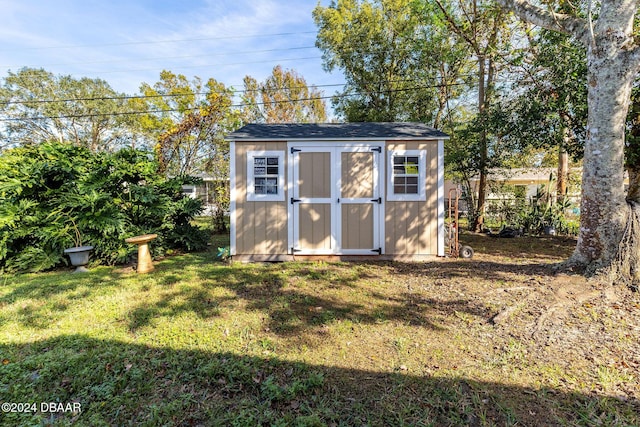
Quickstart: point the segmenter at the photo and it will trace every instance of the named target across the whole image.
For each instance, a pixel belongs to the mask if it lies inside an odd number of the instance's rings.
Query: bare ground
[[[475,248],[476,254],[464,269],[470,274],[458,279],[467,296],[472,295],[485,305],[496,309],[487,320],[494,326],[496,334],[512,337],[526,344],[527,357],[541,362],[560,363],[569,370],[581,366],[597,366],[597,375],[601,375],[599,389],[590,392],[603,392],[623,401],[640,399],[640,391],[637,374],[640,370],[640,294],[621,284],[611,286],[561,268],[560,260],[569,256],[575,245],[575,239],[562,237],[501,239],[479,234],[466,234],[460,239]],[[483,289],[489,282],[505,284]],[[450,259],[446,263],[460,263],[459,260]],[[511,258],[509,263],[503,264],[505,257]],[[610,374],[619,378],[606,378]]]

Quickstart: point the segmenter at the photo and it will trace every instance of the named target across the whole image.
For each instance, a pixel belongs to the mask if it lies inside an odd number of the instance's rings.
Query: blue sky
[[[228,86],[241,89],[244,75],[250,75],[262,82],[276,65],[295,70],[305,78],[308,84],[321,85],[341,84],[345,81],[339,71],[330,74],[323,71],[320,51],[315,46],[316,28],[311,15],[319,0],[197,0],[179,1],[157,0],[0,0],[0,9],[3,15],[0,31],[0,76],[5,77],[9,70],[16,72],[23,67],[42,68],[53,73],[106,80],[114,90],[130,94],[137,93],[141,82],[155,84],[161,70],[166,69],[189,77],[198,76],[205,80],[212,77]],[[339,87],[319,87],[328,95],[333,94]],[[329,0],[320,0],[321,5],[328,6]]]

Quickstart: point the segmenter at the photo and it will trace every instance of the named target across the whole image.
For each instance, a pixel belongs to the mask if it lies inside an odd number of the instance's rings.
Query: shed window
[[[284,201],[284,152],[278,151],[249,151],[247,155],[247,175],[248,179],[247,188],[247,201]]]
[[[425,150],[409,150],[405,151],[393,151],[389,152],[389,168],[388,191],[387,198],[391,201],[406,201],[426,200],[425,195],[426,157]]]

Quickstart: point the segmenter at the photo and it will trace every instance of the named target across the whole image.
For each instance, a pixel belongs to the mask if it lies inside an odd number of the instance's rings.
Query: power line
[[[193,55],[181,56],[165,57],[145,58],[135,59],[136,62],[147,61],[182,59],[197,58],[205,58],[217,56],[227,56],[240,55],[286,51],[313,49],[317,48],[314,46],[304,46],[300,47],[278,48],[261,50],[233,52],[226,52],[204,55]],[[12,65],[0,65],[0,68],[27,67],[27,68],[61,66],[81,65],[126,62],[132,61],[132,59],[124,59],[120,60],[106,60],[70,63],[48,64],[40,64],[36,66]]]
[[[184,39],[174,39],[154,41],[120,42],[122,43],[89,44],[83,45],[52,46],[44,47],[19,48],[5,49],[0,49],[1,52],[20,50],[20,51],[29,50],[69,49],[74,48],[97,47],[127,46],[130,45],[148,45],[170,43],[176,43],[200,41],[228,40],[235,39],[257,38],[279,36],[293,36],[295,35],[317,33],[317,31],[306,31],[302,32],[292,32],[265,34],[242,35],[230,36]]]
[[[89,101],[120,100],[142,99],[167,98],[186,96],[185,94],[179,93],[177,94],[136,95],[111,96],[97,97],[67,98],[59,99],[24,100],[0,102],[0,105],[11,105],[20,104],[25,105],[68,102]],[[301,89],[306,87],[311,89],[315,88],[330,87],[337,87],[344,86],[344,82],[337,84],[312,85],[302,86],[293,86],[285,88],[264,89],[268,92],[276,92],[282,90],[288,90]],[[187,95],[194,95],[198,96],[212,94],[219,94],[223,95],[227,93],[237,94],[255,92],[262,92],[262,89],[240,90],[230,90],[226,91],[202,92],[193,92]]]
[[[129,115],[150,114],[176,112],[194,111],[202,109],[199,107],[191,107],[179,110],[177,109],[163,109],[139,111],[132,111],[105,113],[98,113],[69,115],[51,116],[13,118],[0,118],[0,122],[8,122],[49,119],[51,120],[83,118],[121,116]],[[251,105],[266,105],[299,102],[351,97],[364,94],[360,92],[354,93],[340,94],[329,96],[303,98],[292,100],[273,101],[268,103],[264,102],[233,104],[229,108],[240,108]],[[406,88],[377,91],[370,91],[365,93],[390,93],[432,88],[464,85],[464,83],[447,83],[449,84],[426,85]]]
[[[175,94],[134,95],[112,96],[89,97],[73,98],[51,99],[24,100],[0,102],[0,105],[14,105],[19,104],[29,106],[35,104],[57,103],[87,101],[96,101],[144,99],[169,98],[185,96],[182,92]],[[277,92],[283,90],[288,90],[288,91],[307,88],[312,89],[331,87],[343,87],[346,83],[336,83],[334,84],[313,85],[299,86],[292,86],[285,88],[261,89],[239,89],[235,90],[231,89],[227,90],[210,92],[193,92],[187,95],[204,96],[211,94],[218,94],[223,95],[229,93],[236,95],[257,92]],[[433,85],[422,85],[417,88],[429,88],[457,86],[464,85],[464,83],[440,83]],[[419,80],[392,80],[385,83],[392,84],[399,84],[417,82]],[[460,78],[470,77],[468,76],[462,76]],[[378,91],[378,93],[388,91]]]

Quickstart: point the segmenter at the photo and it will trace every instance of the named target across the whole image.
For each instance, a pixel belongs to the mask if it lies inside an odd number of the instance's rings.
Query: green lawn
[[[549,264],[569,254],[574,241],[559,238],[526,242],[482,240],[471,241],[477,252],[473,260],[442,260],[425,263],[327,263],[227,264],[215,259],[215,252],[226,240],[218,238],[209,253],[179,255],[157,261],[154,273],[139,276],[127,268],[96,267],[89,274],[75,275],[66,270],[41,274],[7,275],[0,278],[0,402],[36,403],[36,412],[0,412],[0,425],[179,425],[376,426],[429,425],[640,425],[638,350],[637,299],[618,300],[616,309],[591,303],[577,306],[558,328],[558,339],[534,339],[519,326],[530,324],[536,311],[523,306],[508,325],[492,325],[491,318],[507,305],[518,302],[521,287],[543,285],[553,279]],[[41,412],[42,401],[81,405],[81,412]],[[517,243],[516,255],[504,248]],[[525,254],[526,248],[538,248],[536,253]]]

